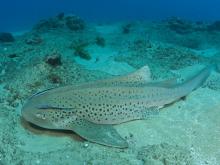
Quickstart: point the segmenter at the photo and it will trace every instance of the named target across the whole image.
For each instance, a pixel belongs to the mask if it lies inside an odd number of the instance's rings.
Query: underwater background
[[[60,12],[70,13],[74,14],[79,15],[83,18],[89,21],[99,21],[106,22],[110,21],[144,19],[153,20],[164,19],[168,17],[175,16],[185,18],[192,20],[201,21],[210,21],[216,20],[220,18],[220,13],[219,15],[220,8],[219,1],[215,0],[207,1],[209,0],[193,1],[187,0],[183,1],[169,0],[170,1],[156,0],[146,0],[148,1],[140,0],[135,1],[133,0],[113,0],[109,1],[95,0],[91,1],[85,0],[66,0],[62,2],[59,0],[36,0],[32,1],[24,0],[17,1],[9,0],[7,1],[2,1],[0,8],[0,30],[10,30],[12,31],[28,29],[34,24],[41,19],[44,19],[52,16]]]
[[[83,165],[195,165],[220,165],[220,159],[220,75],[219,71],[220,57],[220,4],[219,0],[183,1],[171,0],[167,1],[161,0],[113,0],[109,1],[97,0],[43,0],[23,0],[17,1],[10,0],[1,2],[0,9],[0,165]],[[172,85],[173,79],[180,83],[190,79],[202,69],[215,64],[217,69],[212,71],[207,80],[198,88],[185,97],[160,109],[159,113],[151,116],[144,120],[136,120],[112,126],[128,144],[128,147],[123,149],[101,145],[85,140],[73,132],[64,130],[54,131],[38,127],[26,121],[22,116],[22,109],[32,94],[49,89],[70,85],[77,86],[77,85],[102,79],[112,78],[133,73],[144,66],[150,70],[146,75],[151,83],[165,82],[161,85]]]

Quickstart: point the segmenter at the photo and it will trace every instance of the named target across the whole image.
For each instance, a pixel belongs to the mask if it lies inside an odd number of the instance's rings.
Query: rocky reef
[[[41,21],[33,27],[33,30],[40,32],[47,32],[53,30],[64,30],[79,31],[84,30],[86,25],[84,21],[79,17],[74,15],[71,15],[65,16],[64,13],[61,13],[54,17],[44,20]]]

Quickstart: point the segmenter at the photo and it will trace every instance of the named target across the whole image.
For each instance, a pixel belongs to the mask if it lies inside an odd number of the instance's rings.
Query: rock
[[[66,19],[66,25],[70,30],[75,31],[83,30],[85,27],[85,25],[84,21],[80,18],[76,16],[67,16]]]
[[[10,33],[5,32],[1,32],[0,35],[0,42],[14,42],[15,39],[14,38],[12,34]]]
[[[46,56],[45,62],[53,67],[59,66],[62,65],[61,59],[61,55],[58,53],[53,53],[53,54]]]

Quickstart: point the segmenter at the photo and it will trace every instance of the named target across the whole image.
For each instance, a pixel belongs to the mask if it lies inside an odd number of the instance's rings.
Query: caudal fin
[[[214,65],[209,65],[211,66],[208,66],[203,69],[197,74],[188,80],[186,81],[182,84],[185,89],[189,89],[186,91],[188,92],[192,91],[198,88],[204,84],[204,83],[207,79],[211,73],[212,71],[215,67]]]

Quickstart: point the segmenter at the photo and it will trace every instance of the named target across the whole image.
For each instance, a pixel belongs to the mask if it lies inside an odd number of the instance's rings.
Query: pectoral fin
[[[97,124],[87,121],[86,120],[77,118],[78,119],[73,121],[69,126],[69,128],[85,139],[89,141],[104,145],[109,146],[121,148],[125,148],[129,146],[128,145],[126,141],[121,137],[113,127],[112,125],[107,125]]]

